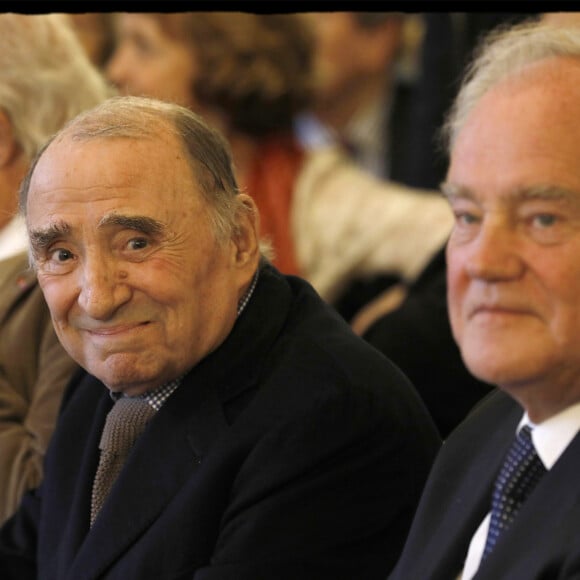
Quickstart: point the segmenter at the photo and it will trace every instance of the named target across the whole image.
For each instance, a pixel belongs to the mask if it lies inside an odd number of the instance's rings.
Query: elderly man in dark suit
[[[45,479],[39,489],[26,495],[17,513],[0,530],[0,578],[87,579],[193,578],[208,580],[383,578],[397,559],[439,441],[434,425],[408,380],[384,357],[356,335],[303,279],[282,276],[260,252],[257,210],[252,198],[238,191],[226,142],[187,108],[149,99],[121,96],[78,117],[47,144],[22,185],[22,198],[37,276],[62,345],[86,371],[69,390],[47,455]]]
[[[449,309],[452,328],[467,366],[476,376],[499,386],[446,441],[432,470],[404,551],[392,579],[467,580],[580,578],[580,299],[580,36],[577,30],[551,28],[541,23],[528,23],[491,35],[462,87],[447,125],[451,155],[450,167],[443,187],[457,219],[447,247]]]

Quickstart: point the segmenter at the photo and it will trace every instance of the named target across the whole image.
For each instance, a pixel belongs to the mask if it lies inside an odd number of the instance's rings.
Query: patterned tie
[[[531,437],[531,428],[526,424],[520,430],[508,452],[496,481],[492,499],[491,519],[483,557],[487,557],[493,550],[502,532],[509,528],[529,494],[530,494],[546,471],[535,450]]]
[[[99,446],[101,451],[99,463],[93,484],[90,520],[92,525],[121,469],[135,441],[144,428],[150,418],[155,414],[155,410],[144,398],[132,397],[121,397],[116,402],[107,416]]]

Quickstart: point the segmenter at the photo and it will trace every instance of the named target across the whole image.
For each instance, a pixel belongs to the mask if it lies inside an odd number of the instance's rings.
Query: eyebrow
[[[99,229],[109,226],[118,226],[140,232],[146,235],[154,235],[163,232],[166,228],[163,223],[153,218],[146,216],[112,213],[103,217],[98,224]],[[35,252],[42,250],[47,248],[60,238],[67,237],[70,233],[72,228],[67,222],[55,222],[42,229],[32,230],[29,233],[30,243]]]
[[[30,241],[32,248],[36,251],[47,248],[55,241],[59,238],[69,235],[71,228],[66,222],[56,222],[43,229],[31,230],[29,234]]]
[[[442,182],[439,187],[440,190],[443,196],[447,198],[448,200],[453,198],[462,197],[471,199],[475,197],[474,196],[469,189],[457,185],[450,182]]]
[[[565,188],[565,187],[550,185],[540,185],[515,190],[507,195],[503,196],[505,200],[524,201],[540,200],[567,201],[576,204],[580,204],[580,192]],[[473,191],[468,188],[448,182],[444,182],[439,186],[442,193],[448,200],[464,198],[476,201],[477,197]]]
[[[165,230],[166,226],[162,222],[148,216],[134,215],[127,215],[115,213],[111,213],[103,217],[99,222],[98,227],[101,228],[109,226],[119,226],[125,228],[130,229],[149,235],[159,234]]]

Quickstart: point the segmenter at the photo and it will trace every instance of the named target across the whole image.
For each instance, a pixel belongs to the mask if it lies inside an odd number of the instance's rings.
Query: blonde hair
[[[228,126],[236,131],[256,137],[291,128],[295,114],[308,106],[312,95],[312,65],[314,38],[300,13],[278,14],[260,14],[236,12],[185,12],[177,13],[149,14],[167,35],[190,46],[197,68],[191,91],[197,101],[210,108],[214,108],[227,118]]]

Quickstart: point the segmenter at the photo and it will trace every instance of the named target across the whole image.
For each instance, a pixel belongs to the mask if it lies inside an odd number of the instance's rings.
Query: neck
[[[500,387],[516,400],[524,409],[528,415],[529,419],[535,424],[539,424],[556,415],[568,408],[580,402],[580,389],[572,380],[565,385],[570,385],[565,388],[556,388],[554,382],[523,386],[521,385],[511,385],[508,387]]]

